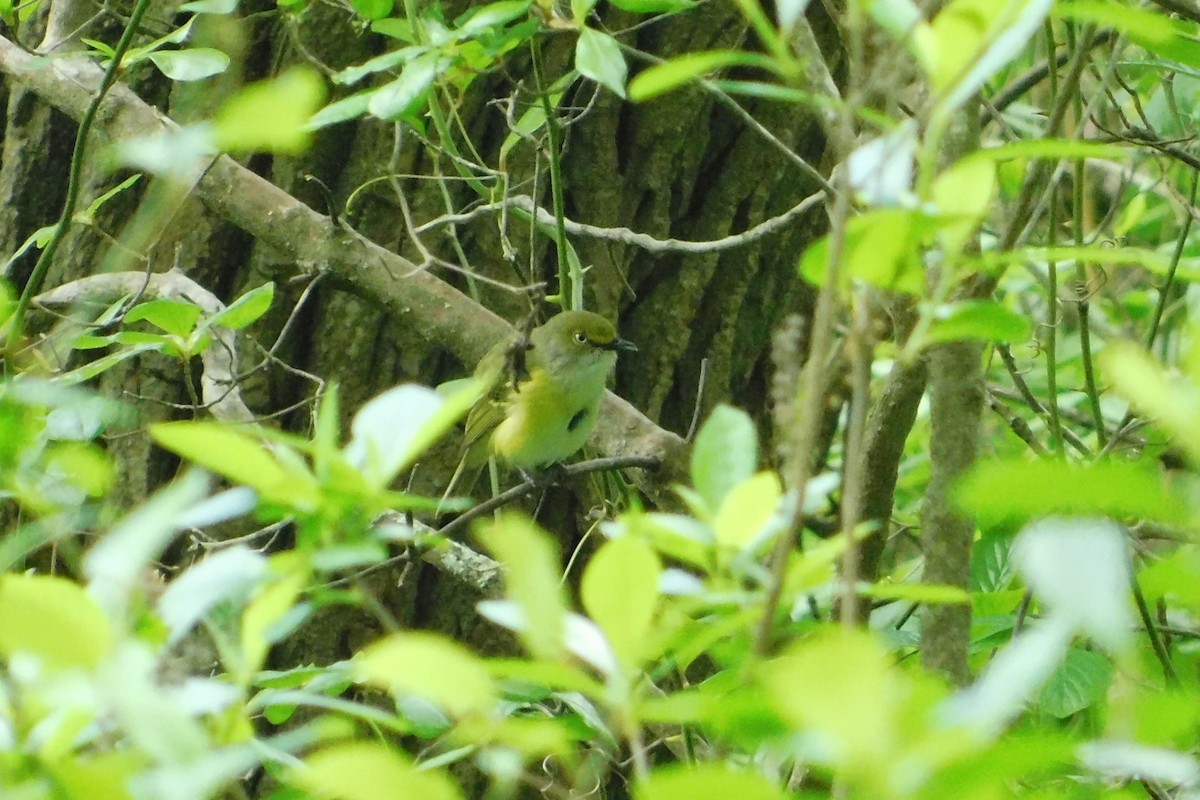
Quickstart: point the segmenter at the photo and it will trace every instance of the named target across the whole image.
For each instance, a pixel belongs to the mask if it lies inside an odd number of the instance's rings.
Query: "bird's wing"
[[[507,342],[497,343],[479,363],[474,374],[486,387],[483,395],[468,412],[463,443],[464,460],[471,466],[483,463],[488,455],[488,442],[492,432],[504,419],[509,394],[512,390],[512,370],[510,366],[508,352],[511,344]]]

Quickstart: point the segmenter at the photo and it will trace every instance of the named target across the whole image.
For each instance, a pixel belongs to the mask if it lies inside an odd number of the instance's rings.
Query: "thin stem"
[[[582,276],[575,274],[569,259],[565,225],[565,208],[560,161],[561,135],[549,94],[542,86],[540,40],[535,36],[531,41],[532,64],[540,101],[545,115],[548,138],[548,163],[550,171],[552,201],[555,221],[555,238],[557,261],[559,306],[565,309],[582,309]]]
[[[1059,320],[1058,311],[1058,283],[1057,262],[1052,259],[1047,262],[1047,331],[1045,348],[1046,358],[1047,399],[1052,449],[1056,455],[1062,455],[1063,441],[1061,421],[1059,413],[1057,382],[1057,336]],[[1048,245],[1052,247],[1056,244],[1058,232],[1058,205],[1054,191],[1052,191],[1048,212]],[[1052,106],[1058,102],[1058,92],[1057,69],[1051,69],[1049,73],[1049,101]],[[1045,26],[1049,52],[1053,53],[1056,48],[1052,20],[1047,19]]]
[[[39,257],[31,274],[23,289],[12,314],[4,354],[5,365],[11,371],[15,371],[14,357],[20,346],[27,309],[33,297],[39,294],[55,255],[65,236],[79,200],[86,143],[100,105],[116,81],[123,58],[131,44],[151,0],[137,0],[126,26],[109,62],[97,92],[89,104],[79,125],[69,171],[68,184],[62,210],[51,238]]]

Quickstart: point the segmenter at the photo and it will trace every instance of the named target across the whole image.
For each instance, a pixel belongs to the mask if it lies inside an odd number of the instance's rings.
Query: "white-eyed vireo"
[[[599,314],[583,311],[563,311],[529,333],[527,340],[520,336],[498,342],[480,361],[473,375],[489,388],[468,413],[462,459],[445,493],[449,496],[464,471],[480,467],[492,452],[511,465],[527,470],[559,463],[582,448],[594,427],[608,377],[615,366],[618,350],[637,351],[633,342],[619,338],[613,324]]]

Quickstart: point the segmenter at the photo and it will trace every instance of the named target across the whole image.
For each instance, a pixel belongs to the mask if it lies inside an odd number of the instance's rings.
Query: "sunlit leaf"
[[[721,404],[714,409],[697,434],[691,460],[691,472],[694,485],[712,513],[719,509],[725,497],[733,487],[753,474],[758,464],[758,440],[754,423],[746,413],[733,407]]]
[[[561,586],[562,568],[557,549],[551,537],[522,516],[504,515],[500,520],[480,530],[477,536],[496,560],[504,564],[506,593],[524,613],[525,628],[521,633],[526,646],[535,657],[555,660],[563,651],[566,605]]]
[[[110,650],[113,640],[111,626],[105,613],[79,585],[62,577],[8,574],[0,577],[0,651],[7,657],[23,652],[35,654],[52,667],[95,667]]]
[[[645,69],[631,80],[628,88],[630,99],[636,102],[641,102],[674,90],[692,81],[722,68],[736,66],[753,66],[769,69],[774,69],[774,61],[761,54],[741,51],[720,50],[684,54]]]
[[[276,77],[247,86],[224,103],[216,114],[216,141],[222,150],[232,152],[250,152],[263,151],[298,155],[307,148],[310,136],[307,124],[324,99],[325,83],[313,69],[296,67]]]
[[[354,657],[355,672],[358,679],[387,690],[398,698],[408,695],[416,695],[428,699],[454,716],[489,713],[496,699],[496,692],[486,666],[470,651],[453,641],[437,634],[411,631],[393,634],[368,646]]]
[[[441,771],[418,769],[399,751],[377,743],[360,741],[335,745],[318,751],[305,759],[304,765],[293,773],[297,782],[321,797],[333,800],[379,800],[383,798],[420,798],[424,800],[460,800],[462,794],[454,783]]]
[[[1058,514],[1128,516],[1177,522],[1187,517],[1184,504],[1163,482],[1157,471],[1140,464],[1107,460],[1081,465],[1050,459],[987,459],[979,462],[958,485],[954,495],[960,507],[973,514],[983,527]]]
[[[939,342],[973,339],[1000,342],[1022,342],[1028,340],[1032,333],[1032,325],[1028,318],[1012,311],[997,302],[989,300],[966,300],[943,305],[935,310],[932,323],[927,331],[924,343],[931,344]]]
[[[657,554],[643,540],[626,535],[606,542],[592,557],[583,575],[580,592],[583,605],[592,619],[603,630],[619,661],[628,668],[636,666],[645,651],[648,633],[653,621],[658,600],[658,589],[662,566]]]
[[[718,546],[739,551],[759,538],[776,514],[783,496],[783,491],[777,474],[773,472],[760,472],[730,488],[722,502],[712,524]]]
[[[785,800],[789,795],[761,774],[749,770],[739,771],[723,763],[709,763],[691,766],[673,765],[657,768],[642,780],[634,784],[633,800],[695,800],[699,798],[725,798],[741,800]]]

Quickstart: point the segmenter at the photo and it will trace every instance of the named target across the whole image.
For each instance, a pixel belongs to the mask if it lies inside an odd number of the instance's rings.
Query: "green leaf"
[[[379,89],[374,88],[366,91],[359,92],[337,101],[323,108],[312,117],[306,124],[307,130],[316,130],[326,126],[358,118],[367,113],[370,102]]]
[[[1100,362],[1117,393],[1129,400],[1136,409],[1154,419],[1186,450],[1193,463],[1200,463],[1200,427],[1196,424],[1200,416],[1200,388],[1195,381],[1172,376],[1149,354],[1140,347],[1129,343],[1116,342],[1108,346],[1100,355]]]
[[[414,113],[425,93],[432,85],[444,68],[442,56],[436,50],[422,54],[414,58],[405,65],[399,77],[374,92],[368,102],[368,110],[372,115],[385,120],[393,120]]]
[[[241,545],[235,545],[217,551],[192,566],[170,582],[158,600],[157,607],[159,616],[169,629],[169,642],[178,641],[196,625],[213,607],[222,602],[247,596],[266,574],[267,560],[264,556]]]
[[[537,658],[557,660],[563,650],[566,608],[561,583],[561,563],[554,539],[522,516],[507,514],[489,526],[482,528],[476,535],[496,560],[505,566],[506,595],[523,611],[525,626],[521,633],[527,649]]]
[[[190,12],[196,14],[216,14],[218,15],[229,14],[236,10],[239,4],[239,0],[194,0],[180,6],[179,10],[182,12]]]
[[[270,307],[273,301],[275,285],[273,282],[268,282],[245,293],[206,321],[206,326],[217,325],[233,330],[241,330],[261,318]]]
[[[1060,719],[1069,717],[1105,699],[1113,674],[1112,665],[1106,658],[1094,652],[1073,647],[1042,690],[1039,704],[1042,710]]]
[[[286,468],[260,441],[230,426],[212,422],[181,421],[155,424],[150,427],[151,436],[163,447],[234,482],[248,486],[258,491],[266,500],[310,509],[318,491],[311,477]]]
[[[1000,342],[1023,342],[1032,335],[1032,325],[1028,318],[1014,312],[992,300],[970,300],[940,305],[933,313],[933,321],[922,344],[971,339]]]
[[[763,54],[729,50],[719,50],[685,54],[648,68],[637,75],[630,81],[628,90],[630,99],[636,102],[641,102],[674,90],[696,79],[723,68],[734,66],[750,66],[776,72],[775,62]]]
[[[850,767],[877,769],[906,746],[898,721],[895,706],[903,692],[900,676],[892,665],[890,656],[870,633],[856,629],[831,628],[794,646],[783,656],[770,662],[765,679],[767,692],[778,712],[798,728],[817,738],[823,752],[830,753],[836,763]]]
[[[948,113],[964,104],[981,89],[989,79],[1016,57],[1029,40],[1040,28],[1052,5],[1052,0],[951,0],[932,21],[932,34],[926,42],[932,52],[921,63],[932,68],[931,77],[935,91],[939,96],[939,113]]]
[[[102,610],[82,588],[74,582],[55,576],[21,575],[0,575],[0,652],[10,659],[15,653],[25,652],[40,656],[49,666],[95,668],[112,648],[113,636],[108,619]]]
[[[173,80],[186,82],[201,80],[223,72],[228,68],[230,61],[229,56],[220,50],[209,48],[192,48],[184,50],[158,51],[150,54],[148,58],[164,75]]]
[[[86,211],[78,217],[81,221],[92,222],[102,206],[114,197],[137,183],[143,177],[139,174],[134,174],[116,186],[101,195],[89,205]]]
[[[734,551],[739,551],[758,540],[778,511],[783,492],[778,475],[773,472],[760,472],[735,485],[727,493],[713,521],[713,528],[718,546]]]
[[[732,488],[755,473],[758,462],[758,440],[754,423],[746,413],[731,406],[722,404],[717,406],[699,430],[692,453],[691,470],[694,486],[707,505],[710,513],[715,514]]]
[[[1117,3],[1092,0],[1074,0],[1073,2],[1056,4],[1054,15],[1061,18],[1094,23],[1126,33],[1132,41],[1149,51],[1165,58],[1192,67],[1200,67],[1200,44],[1195,39],[1194,25],[1182,20],[1175,20],[1160,14]]]
[[[1085,465],[1074,465],[1062,460],[989,459],[978,462],[959,484],[954,493],[955,500],[964,511],[974,514],[982,528],[1055,514],[1107,515],[1120,518],[1127,516],[1177,523],[1186,518],[1186,504],[1164,484],[1157,470],[1140,464],[1110,461],[1100,461]]]
[[[294,780],[314,794],[330,800],[379,800],[383,798],[419,798],[423,800],[461,800],[462,795],[457,787],[443,772],[418,769],[400,752],[381,744],[357,741],[332,746],[316,752],[305,760],[303,768],[295,771]]]
[[[263,587],[242,613],[240,637],[241,660],[230,672],[235,676],[237,685],[244,687],[249,686],[265,662],[269,650],[281,637],[273,628],[295,608],[297,599],[310,580],[308,566],[301,553],[292,551],[276,554],[270,558],[269,568],[275,580]]]
[[[1019,159],[1101,159],[1122,160],[1128,151],[1120,145],[1077,140],[1046,138],[1039,138],[1017,141],[975,151],[966,160],[986,159],[997,162]]]
[[[847,229],[841,277],[843,288],[848,288],[855,279],[862,280],[889,291],[919,294],[924,290],[924,272],[919,256],[922,243],[935,225],[934,220],[919,212],[904,208],[879,208],[851,219]],[[823,285],[827,277],[829,258],[829,241],[826,235],[807,248],[800,261],[801,277],[817,286]]]
[[[527,15],[532,4],[530,0],[500,0],[471,9],[457,20],[457,35],[461,38],[476,38],[482,33]]]
[[[626,97],[625,86],[627,66],[617,41],[608,34],[589,28],[582,28],[575,52],[575,68],[583,75],[603,85],[622,98]]]
[[[961,587],[939,584],[917,583],[876,583],[863,587],[859,592],[864,596],[886,600],[896,600],[924,604],[962,604],[971,602],[971,593]]]
[[[627,535],[607,541],[592,557],[582,577],[580,592],[583,605],[591,618],[603,631],[620,663],[628,670],[636,667],[643,657],[658,602],[658,584],[662,569],[659,557],[645,541]]]
[[[351,0],[351,4],[361,17],[368,20],[378,20],[386,18],[390,16],[394,7],[393,0]]]
[[[638,13],[672,13],[690,8],[696,4],[695,0],[611,0],[611,4],[627,12]]]
[[[466,387],[447,398],[430,388],[413,384],[405,384],[388,390],[368,401],[355,416],[352,425],[352,438],[346,449],[347,459],[364,472],[369,483],[378,488],[386,487],[402,469],[409,465],[467,414],[486,388],[483,382],[471,380]]]
[[[366,647],[355,656],[354,663],[357,679],[387,690],[398,699],[413,695],[426,698],[456,717],[489,714],[496,701],[497,693],[485,664],[466,648],[441,635],[423,632],[403,632],[391,635]]]
[[[709,571],[714,565],[714,555],[715,539],[710,528],[693,517],[681,514],[649,513],[625,513],[619,523],[629,526],[625,535],[645,536],[663,555]]]
[[[277,77],[249,85],[241,90],[222,105],[215,118],[217,144],[222,150],[232,152],[271,152],[296,155],[307,149],[310,136],[308,122],[323,101],[325,90],[323,80],[314,70],[304,67],[295,67]]]
[[[748,771],[738,771],[723,763],[707,763],[694,766],[672,765],[655,769],[643,780],[634,784],[633,800],[698,800],[702,798],[737,800],[786,800],[790,795],[759,773]]]
[[[938,176],[932,187],[932,197],[938,209],[938,238],[942,249],[950,254],[962,252],[976,229],[988,212],[996,187],[996,163],[984,159],[968,157],[957,162]]]
[[[126,314],[125,321],[129,323],[144,320],[172,335],[184,338],[191,333],[203,312],[200,307],[192,303],[163,299],[150,301],[137,305]]]

